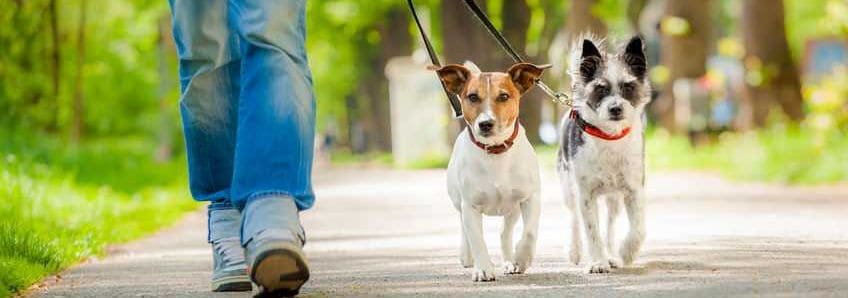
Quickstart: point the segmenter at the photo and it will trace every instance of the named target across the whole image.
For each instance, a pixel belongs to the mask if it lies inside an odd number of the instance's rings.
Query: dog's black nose
[[[494,126],[494,121],[490,120],[486,120],[488,121],[483,121],[477,124],[481,132],[490,132]]]
[[[617,118],[621,116],[622,116],[623,110],[621,106],[615,106],[608,109],[611,116]]]

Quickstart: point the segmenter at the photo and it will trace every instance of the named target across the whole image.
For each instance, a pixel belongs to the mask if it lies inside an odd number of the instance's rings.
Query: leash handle
[[[408,5],[421,35],[423,40],[431,62],[434,66],[441,67],[441,65],[430,40],[423,27],[414,5],[413,0],[407,0]],[[448,99],[454,114],[454,118],[461,118],[463,114],[461,107],[460,100],[457,95],[450,92],[441,80],[439,80]]]
[[[491,22],[483,10],[478,6],[474,0],[464,0],[466,6],[484,26],[490,35],[497,41],[499,45],[510,57],[515,62],[526,62],[513,48],[510,44]],[[536,80],[536,85],[540,87],[547,95],[551,97],[553,102],[564,106],[572,107],[572,102],[565,93],[554,91],[540,80]]]

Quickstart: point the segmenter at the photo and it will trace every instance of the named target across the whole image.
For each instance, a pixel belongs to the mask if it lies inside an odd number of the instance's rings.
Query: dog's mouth
[[[480,131],[478,134],[482,137],[488,138],[494,135],[494,132],[492,131]]]
[[[609,120],[614,121],[620,121],[624,119],[624,116],[623,115],[619,115],[617,116],[611,116],[610,115]]]

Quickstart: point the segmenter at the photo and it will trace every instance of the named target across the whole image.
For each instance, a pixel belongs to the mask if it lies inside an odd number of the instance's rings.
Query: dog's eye
[[[497,101],[500,102],[504,102],[508,100],[509,99],[509,95],[507,94],[501,94],[497,97]]]
[[[625,83],[627,84],[622,84],[621,89],[623,94],[630,94],[634,91],[635,87],[632,83]]]
[[[605,86],[598,86],[597,88],[596,86],[596,91],[600,98],[602,98],[608,96],[610,93],[609,87]]]
[[[472,93],[473,94],[469,94],[467,97],[468,100],[473,103],[476,103],[480,101],[480,97],[476,94]]]

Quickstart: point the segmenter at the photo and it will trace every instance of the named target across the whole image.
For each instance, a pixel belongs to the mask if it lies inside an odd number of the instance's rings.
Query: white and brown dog
[[[574,108],[571,114],[563,118],[561,144],[558,156],[558,169],[563,187],[566,204],[572,212],[572,234],[570,260],[576,264],[580,263],[582,251],[582,234],[586,238],[591,263],[589,267],[589,273],[605,273],[623,264],[630,264],[637,255],[645,237],[644,192],[644,124],[642,118],[646,104],[650,101],[650,86],[646,77],[647,69],[643,40],[636,35],[617,53],[609,53],[603,49],[603,43],[589,36],[573,46],[569,73],[572,79]],[[619,252],[615,251],[614,224],[622,203],[625,207],[630,224],[630,230]],[[599,224],[598,203],[605,199],[608,213],[606,240],[602,239]]]
[[[462,232],[460,260],[464,267],[475,267],[471,278],[475,281],[495,281],[495,271],[484,241],[482,222],[482,215],[504,216],[504,223],[501,238],[505,274],[519,274],[525,272],[530,265],[534,256],[540,213],[540,185],[538,161],[535,152],[518,120],[520,96],[533,87],[547,65],[541,66],[525,63],[514,64],[507,72],[482,72],[472,63],[464,65],[447,65],[436,70],[438,75],[449,91],[459,95],[465,120],[468,125],[457,137],[447,172],[448,191],[455,207],[460,213]],[[523,221],[523,234],[514,251],[512,245],[512,232],[519,215]]]

